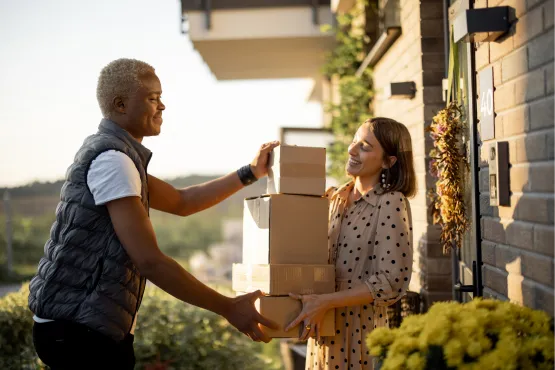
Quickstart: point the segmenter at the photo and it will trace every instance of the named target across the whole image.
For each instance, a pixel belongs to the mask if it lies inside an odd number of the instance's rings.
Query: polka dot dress
[[[404,295],[408,287],[412,270],[412,234],[410,205],[405,197],[399,192],[391,192],[383,193],[379,187],[364,195],[346,209],[346,203],[354,184],[351,182],[338,189],[332,188],[325,193],[330,200],[329,243],[330,262],[336,266],[336,291],[347,290],[364,283],[374,300],[370,305],[336,308],[336,334],[332,337],[323,337],[319,342],[312,338],[308,340],[306,370],[321,369],[374,369],[373,360],[366,345],[366,338],[374,328],[388,326],[386,307],[394,303]]]

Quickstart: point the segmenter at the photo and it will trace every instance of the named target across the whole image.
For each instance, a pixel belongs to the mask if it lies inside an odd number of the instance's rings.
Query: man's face
[[[127,100],[126,109],[129,125],[128,129],[130,130],[134,137],[156,136],[160,133],[163,120],[162,113],[165,107],[161,100],[162,88],[159,80],[155,73],[149,72],[140,77],[142,85],[135,93],[131,94]]]

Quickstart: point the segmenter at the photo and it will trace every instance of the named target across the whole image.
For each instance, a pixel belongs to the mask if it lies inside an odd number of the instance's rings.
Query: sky
[[[166,179],[191,174],[224,174],[235,170],[253,159],[259,146],[264,142],[277,140],[280,126],[321,127],[321,106],[305,102],[313,83],[305,79],[232,81],[217,81],[185,35],[181,34],[180,5],[178,0],[0,0],[0,186],[18,186],[34,181],[54,181],[62,178],[85,137],[96,132],[101,116],[96,99],[96,84],[100,69],[111,61],[123,57],[140,59],[154,66],[162,84],[163,93],[162,100],[166,106],[161,136],[144,139],[143,144],[155,153],[149,166],[149,173]]]

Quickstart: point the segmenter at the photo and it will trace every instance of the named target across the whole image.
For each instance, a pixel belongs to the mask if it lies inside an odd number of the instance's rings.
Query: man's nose
[[[158,106],[158,109],[161,110],[165,110],[165,106],[161,101]]]

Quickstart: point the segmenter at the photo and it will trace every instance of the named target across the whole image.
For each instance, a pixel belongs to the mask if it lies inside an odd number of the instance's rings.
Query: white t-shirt
[[[125,154],[115,150],[109,150],[98,155],[92,162],[87,175],[87,184],[93,196],[96,206],[104,205],[110,201],[126,197],[135,196],[141,197],[141,182],[140,175],[133,161]],[[33,319],[40,323],[52,321],[53,320],[39,318],[35,315]],[[132,326],[131,333],[133,335],[136,323],[137,315],[135,315],[135,319]]]

